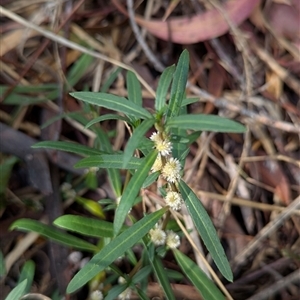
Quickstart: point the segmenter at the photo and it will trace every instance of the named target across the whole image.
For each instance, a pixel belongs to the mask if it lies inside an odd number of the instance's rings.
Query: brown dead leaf
[[[277,99],[279,99],[282,94],[283,87],[283,83],[282,81],[277,74],[271,71],[267,71],[266,74],[267,92],[268,92]]]
[[[265,160],[267,161],[257,163],[258,171],[260,178],[256,179],[274,188],[275,189],[274,194],[274,201],[278,203],[286,205],[286,206],[290,204],[291,200],[291,196],[290,185],[280,165],[275,161],[269,160]]]
[[[175,17],[171,18],[167,21],[153,20],[146,20],[139,16],[136,16],[136,22],[141,26],[147,29],[152,34],[157,37],[167,41],[171,41],[175,43],[184,44],[191,44],[211,39],[222,35],[229,31],[229,25],[223,15],[216,9],[212,9],[203,13],[197,14],[192,17]],[[224,11],[233,24],[238,25],[248,18],[260,0],[254,0],[250,1],[246,0],[228,0],[223,6]],[[118,0],[113,0],[113,2],[120,11],[127,15],[127,11],[120,4]]]

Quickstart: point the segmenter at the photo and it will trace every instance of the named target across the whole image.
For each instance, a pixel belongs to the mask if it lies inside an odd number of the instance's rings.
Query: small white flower
[[[158,132],[153,132],[151,136],[150,137],[151,140],[156,143],[157,142],[162,141],[161,136],[160,138],[160,133]]]
[[[152,242],[157,246],[164,245],[166,240],[166,234],[163,230],[158,227],[155,228],[150,230],[149,232],[151,239]]]
[[[171,248],[172,249],[178,248],[180,244],[180,237],[174,232],[170,230],[171,231],[167,231],[166,243],[167,247]]]
[[[80,262],[80,267],[78,268],[82,269],[90,260],[90,258],[88,257],[83,258]]]
[[[99,168],[97,167],[90,167],[89,170],[89,172],[96,174],[99,170]]]
[[[126,283],[126,279],[125,278],[120,276],[118,279],[118,283],[121,284],[122,284]]]
[[[162,138],[160,133],[158,132],[154,132],[150,137],[150,139],[154,142],[155,146],[155,147],[159,152],[162,156],[166,156],[170,154],[172,149],[172,145],[168,138]]]
[[[66,182],[64,182],[61,186],[60,188],[62,192],[66,192],[72,189],[72,185],[70,183]]]
[[[73,264],[75,264],[79,263],[82,258],[82,253],[78,251],[74,251],[70,253],[68,257],[68,261]]]
[[[160,141],[155,143],[156,148],[162,156],[166,156],[170,154],[172,150],[172,145],[170,141],[166,139],[162,141]]]
[[[92,292],[90,296],[90,299],[93,300],[101,300],[103,299],[103,295],[101,291],[100,290],[96,290]]]
[[[117,206],[119,206],[122,196],[120,196],[116,198],[116,202]],[[128,212],[128,215],[130,213],[132,209],[130,208]]]
[[[162,170],[162,176],[169,182],[174,183],[180,180],[181,176],[180,175],[181,166],[179,160],[175,158],[170,158],[169,161],[167,161]]]
[[[127,300],[131,298],[131,290],[132,289],[128,288],[122,292],[118,297],[118,299],[123,300]],[[119,277],[118,279],[118,283],[120,284],[124,284],[126,283],[126,279],[123,277]]]
[[[154,172],[159,171],[161,170],[163,165],[162,164],[162,160],[160,154],[158,154],[158,155],[152,167],[151,166],[151,171]]]
[[[118,294],[118,299],[123,300],[130,300],[131,298],[131,296],[132,292],[130,288],[127,288],[127,289],[120,294],[119,296]]]
[[[181,209],[183,201],[183,200],[180,194],[176,192],[172,191],[168,192],[165,198],[165,200],[166,204],[170,206],[172,209],[177,211]]]

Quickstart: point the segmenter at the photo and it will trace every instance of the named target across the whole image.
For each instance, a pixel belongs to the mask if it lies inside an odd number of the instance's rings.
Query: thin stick
[[[107,62],[131,71],[135,73],[139,80],[146,89],[150,92],[153,97],[155,97],[155,92],[145,80],[131,67],[119,61],[106,56],[96,51],[90,50],[87,48],[66,39],[65,38],[55,34],[52,32],[39,27],[23,18],[16,14],[8,10],[1,6],[0,7],[0,14],[9,18],[22,25],[38,32],[49,39],[58,43],[74,50],[77,50],[81,52],[103,60]]]
[[[232,261],[233,269],[235,271],[242,267],[247,260],[247,258],[253,254],[261,245],[262,241],[263,241],[279,227],[285,220],[289,218],[296,209],[300,208],[300,196],[298,196],[289,206],[285,208],[285,210],[274,219],[265,226],[245,248],[245,249],[238,254]]]

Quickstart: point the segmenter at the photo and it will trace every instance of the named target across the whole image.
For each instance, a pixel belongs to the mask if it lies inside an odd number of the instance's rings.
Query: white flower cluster
[[[171,207],[171,209],[178,211],[181,209],[183,202],[183,200],[180,193],[172,191],[169,191],[166,196],[165,199],[166,204]]]
[[[180,175],[181,167],[180,162],[175,158],[171,157],[172,145],[168,137],[164,137],[163,133],[158,132],[154,132],[150,137],[159,153],[155,162],[152,167],[152,172],[160,171],[164,179],[171,183],[174,183],[179,181],[181,177]],[[165,158],[165,164],[163,164],[162,156]]]
[[[149,235],[150,233],[151,240],[154,244],[156,246],[166,245],[168,248],[173,249],[179,247],[180,243],[180,237],[174,232],[170,230],[167,230],[166,232],[157,226],[155,228],[150,230]]]
[[[96,290],[92,292],[90,296],[90,300],[101,300],[103,299],[103,295],[101,291],[100,290]]]
[[[180,172],[181,170],[181,165],[178,159],[172,157],[171,153],[172,149],[172,144],[169,139],[165,134],[158,132],[154,132],[150,137],[159,153],[151,169],[152,172],[160,171],[163,178],[170,184],[176,184],[181,178]],[[171,191],[167,193],[165,198],[166,204],[170,206],[170,208],[177,211],[181,209],[183,201],[181,195],[175,191]]]
[[[121,300],[130,300],[131,298],[131,296],[132,292],[130,288],[126,288],[122,293],[118,295],[118,299]],[[119,277],[118,279],[118,283],[121,284],[122,284],[126,283],[126,281],[124,277]]]

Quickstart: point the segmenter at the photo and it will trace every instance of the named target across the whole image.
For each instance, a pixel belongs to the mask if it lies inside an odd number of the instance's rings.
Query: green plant
[[[105,299],[112,299],[131,288],[143,299],[147,299],[145,288],[148,276],[153,272],[156,276],[167,298],[175,299],[170,284],[168,272],[164,269],[161,258],[170,250],[183,271],[205,299],[223,299],[224,297],[217,287],[193,261],[176,249],[180,243],[180,235],[166,228],[172,220],[172,210],[179,210],[184,203],[202,239],[221,274],[229,281],[233,280],[231,269],[214,227],[206,211],[193,191],[182,179],[183,167],[189,151],[189,145],[198,138],[203,130],[222,132],[245,132],[245,127],[238,123],[218,116],[187,113],[187,106],[191,101],[185,98],[185,89],[188,75],[189,59],[188,51],[183,51],[177,65],[167,68],[161,76],[156,94],[154,114],[142,106],[142,97],[140,85],[134,73],[128,71],[127,78],[128,99],[107,93],[75,92],[70,95],[89,105],[91,110],[95,106],[107,108],[122,114],[102,115],[91,121],[79,116],[72,115],[87,127],[91,127],[97,135],[99,144],[92,148],[68,142],[40,142],[33,147],[38,148],[51,148],[72,152],[86,156],[74,166],[80,168],[101,168],[107,170],[110,183],[119,202],[115,209],[114,223],[83,217],[66,215],[57,219],[53,224],[59,227],[78,234],[102,238],[109,238],[110,242],[103,246],[96,246],[70,234],[64,233],[32,220],[18,220],[12,225],[14,229],[32,230],[63,244],[95,253],[91,260],[73,277],[67,289],[67,293],[72,293],[110,267],[110,272],[117,274],[123,278],[122,282],[111,289],[107,294]],[[129,211],[140,199],[139,194],[142,189],[156,183],[159,179],[163,182],[160,192],[164,196],[165,206],[157,211],[146,215],[141,220],[135,220]],[[131,129],[132,133],[123,152],[114,152],[107,134],[99,127],[99,122],[108,119],[115,119],[125,121]],[[114,265],[114,261],[126,253],[135,265],[130,275],[124,274]],[[142,256],[138,261],[130,249],[138,243],[143,245]],[[122,184],[120,170],[127,170],[126,180]],[[145,136],[153,126],[156,130],[148,140]],[[131,219],[132,227],[123,226],[126,218]],[[170,85],[171,87],[169,101],[167,101]]]

